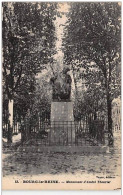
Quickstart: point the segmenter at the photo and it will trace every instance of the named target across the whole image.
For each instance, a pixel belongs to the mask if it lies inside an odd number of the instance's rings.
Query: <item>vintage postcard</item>
[[[117,190],[121,189],[121,2],[61,2],[25,2],[14,1],[10,2],[6,1],[2,3],[2,105],[2,190],[49,190],[53,189],[58,190]]]

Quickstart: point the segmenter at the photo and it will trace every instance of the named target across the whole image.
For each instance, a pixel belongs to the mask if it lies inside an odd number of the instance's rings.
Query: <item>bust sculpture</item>
[[[52,96],[53,101],[70,101],[71,89],[71,84],[72,80],[70,75],[68,74],[69,68],[67,68],[65,67],[62,72],[58,75],[56,75],[50,79],[50,83],[51,81],[53,91]]]

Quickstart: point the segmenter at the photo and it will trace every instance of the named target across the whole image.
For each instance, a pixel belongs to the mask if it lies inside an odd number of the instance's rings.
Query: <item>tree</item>
[[[47,64],[53,60],[52,56],[54,52],[55,29],[53,21],[55,19],[56,9],[56,4],[46,3],[33,3],[3,2],[3,19],[2,24],[3,30],[2,34],[3,44],[3,73],[4,93],[7,94],[9,115],[9,123],[10,125],[8,134],[9,134],[8,138],[8,142],[12,142],[12,138],[11,134],[12,132],[13,118],[13,102],[15,102],[15,105],[20,105],[19,108],[24,116],[24,114],[32,103],[31,99],[33,99],[33,95],[35,90],[35,77],[38,72],[41,72],[42,69],[46,68]],[[25,110],[23,114],[23,109]]]
[[[96,64],[90,62],[86,60],[84,60],[80,63],[82,64],[76,62],[76,65],[74,62],[74,65],[76,68],[75,74],[77,83],[77,95],[75,101],[74,109],[75,115],[76,118],[80,119],[84,116],[93,115],[96,120],[97,117],[101,117],[102,114],[106,116],[105,117],[107,116],[106,111],[106,106],[105,95],[106,97],[105,89],[101,82],[103,82],[103,76],[101,72],[96,65]]]
[[[101,72],[103,79],[103,81],[101,77],[101,85],[105,87],[106,99],[107,103],[108,125],[108,130],[109,144],[113,144],[112,120],[112,101],[115,96],[120,92],[120,84],[117,78],[116,74],[117,74],[116,70],[120,65],[120,58],[121,42],[120,38],[121,32],[121,5],[117,2],[103,2],[99,3],[98,2],[94,3],[72,3],[71,6],[68,17],[69,17],[68,21],[68,25],[66,29],[66,36],[64,40],[65,56],[65,62],[70,65],[72,61],[79,60],[81,68],[82,61],[85,60],[93,62],[98,68]],[[95,73],[96,75],[96,70]]]

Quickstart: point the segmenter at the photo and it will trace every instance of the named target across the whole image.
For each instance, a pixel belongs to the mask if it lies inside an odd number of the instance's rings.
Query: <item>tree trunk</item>
[[[8,143],[12,143],[12,139],[13,125],[13,99],[9,100],[8,104],[9,118],[8,132]]]
[[[110,96],[111,95],[107,94],[107,106],[108,120],[108,137],[109,145],[113,145],[113,138],[112,125],[112,102],[110,98]]]
[[[108,78],[107,82],[108,80],[107,85],[107,104],[108,118],[108,137],[109,145],[113,145],[114,139],[113,139],[112,124],[112,107],[111,92],[111,86],[110,88],[111,80],[111,62],[110,64],[111,60],[109,57],[109,73]]]

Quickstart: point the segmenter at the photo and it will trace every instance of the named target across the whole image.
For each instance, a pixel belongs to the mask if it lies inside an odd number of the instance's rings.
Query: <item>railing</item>
[[[20,123],[16,121],[13,121],[13,128],[12,135],[16,135],[16,134],[20,133]],[[6,138],[8,133],[9,125],[9,124],[10,123],[6,122],[7,123],[3,122],[2,127],[3,131],[2,131],[4,139],[5,138]]]
[[[83,117],[81,120],[77,121],[50,121],[50,115],[45,116],[40,111],[33,120],[28,118],[27,117],[23,123],[18,122],[16,118],[14,118],[13,125],[13,130],[12,135],[17,134],[20,132],[22,133],[22,141],[25,141],[29,139],[33,139],[40,140],[40,143],[50,145],[93,145],[104,144],[105,141],[104,136],[104,129],[106,132],[107,128],[107,122],[101,118],[101,117],[95,120],[93,115],[87,117]],[[7,137],[8,129],[8,125],[7,120],[3,120],[3,131],[3,137]]]
[[[24,127],[22,132],[22,136],[23,142],[28,140],[30,139],[34,140],[35,139],[37,143],[39,143],[42,145],[76,145],[74,146],[81,145],[88,145],[95,146],[101,144],[103,145],[105,143],[104,130],[104,122],[102,121],[97,121],[92,121],[90,124],[88,121],[84,121],[80,123],[75,121],[60,121],[44,122],[41,127],[40,129],[38,125],[36,126],[29,126],[28,122]]]

